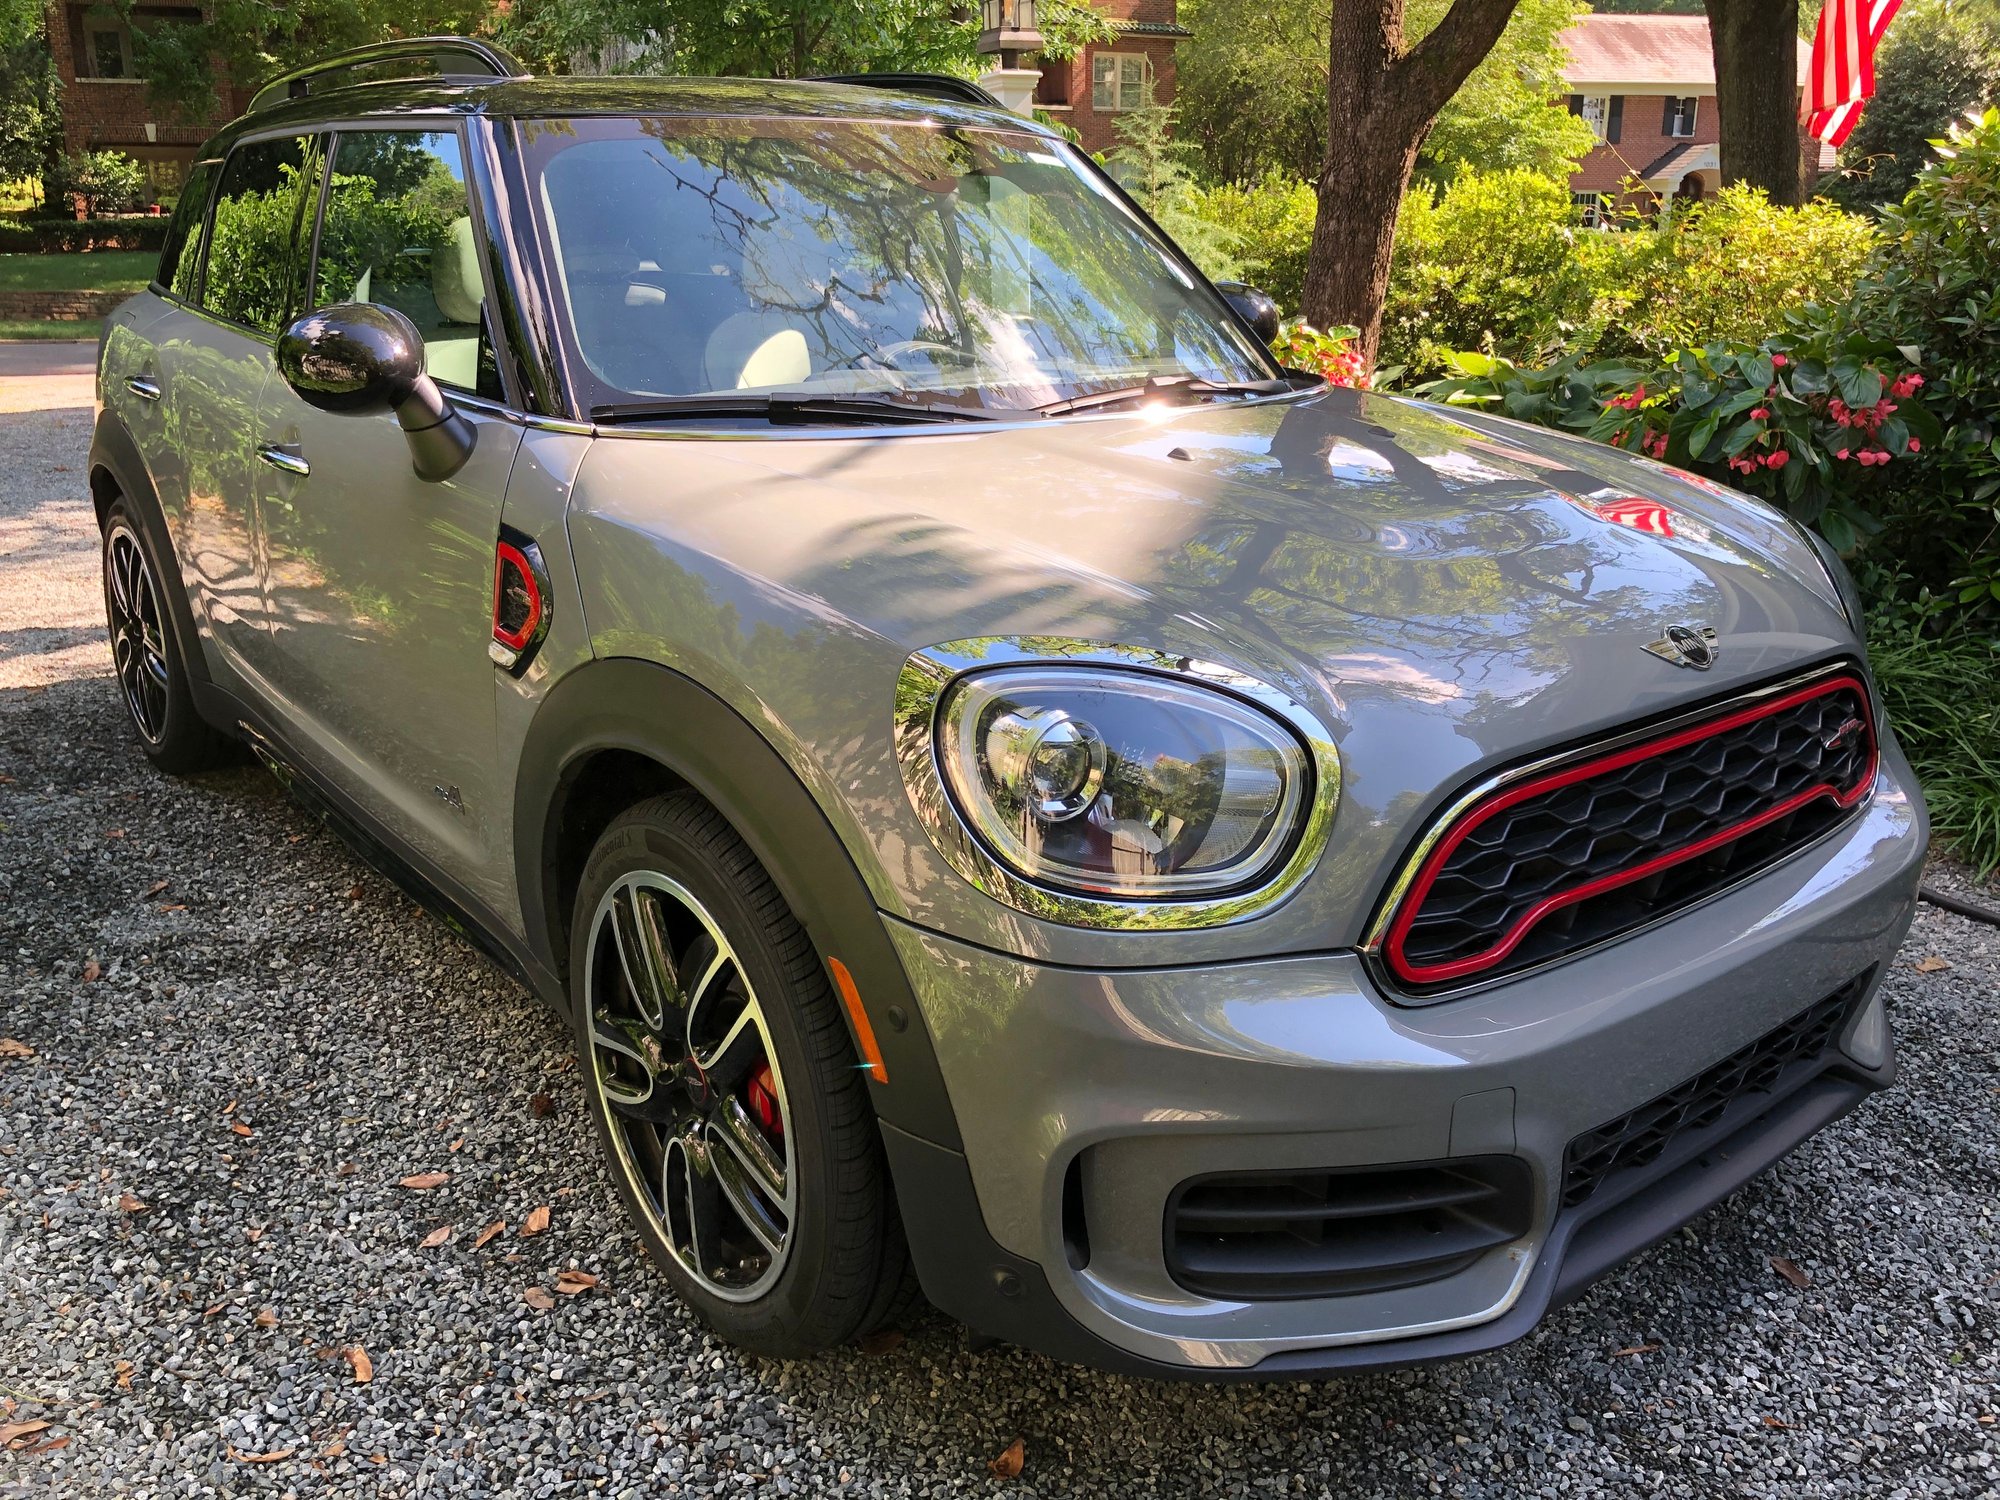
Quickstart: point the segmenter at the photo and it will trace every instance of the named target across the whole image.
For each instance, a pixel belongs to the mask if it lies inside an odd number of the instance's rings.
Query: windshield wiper
[[[1047,417],[1131,403],[1160,395],[1187,395],[1196,396],[1229,395],[1248,396],[1282,394],[1297,388],[1291,381],[1281,378],[1257,381],[1217,382],[1193,375],[1153,376],[1141,384],[1085,394],[1037,406],[1033,410]]]
[[[852,423],[930,423],[1018,419],[1030,414],[1020,411],[957,406],[939,402],[916,402],[878,396],[854,395],[822,395],[805,392],[780,392],[769,395],[669,397],[649,401],[592,407],[592,420],[602,423],[729,417],[764,419],[775,425],[800,425]]]

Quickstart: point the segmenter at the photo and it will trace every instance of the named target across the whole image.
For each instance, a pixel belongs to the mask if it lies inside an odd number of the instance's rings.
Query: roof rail
[[[1006,108],[999,99],[977,84],[952,75],[911,72],[885,72],[817,76],[808,80],[844,84],[911,93],[950,101],[996,108]]]
[[[362,82],[417,79],[433,77],[503,79],[529,76],[518,60],[501,46],[480,40],[454,36],[429,36],[386,41],[355,48],[280,74],[261,85],[251,100],[248,112],[255,113],[278,102]],[[396,63],[427,64],[424,68],[405,73],[393,71]],[[351,76],[379,66],[388,70],[371,77]]]

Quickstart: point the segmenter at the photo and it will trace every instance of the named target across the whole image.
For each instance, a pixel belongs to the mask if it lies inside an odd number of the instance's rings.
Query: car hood
[[[904,654],[946,641],[1026,635],[1152,647],[1224,662],[1289,690],[1333,726],[1346,778],[1341,822],[1366,821],[1383,860],[1407,824],[1483,768],[1856,649],[1832,584],[1803,536],[1764,504],[1616,450],[1476,413],[1377,394],[1332,390],[1301,400],[1193,406],[997,430],[917,430],[886,437],[789,435],[769,441],[598,442],[578,488],[583,510],[672,537],[672,554],[726,593],[732,617],[811,616],[817,630],[866,642],[870,665],[855,688],[884,706]],[[1716,631],[1713,668],[1691,671],[1643,649],[1675,624]],[[633,566],[623,542],[603,553],[612,572]],[[799,723],[801,741],[823,743],[831,724]],[[774,701],[762,717],[797,720]]]

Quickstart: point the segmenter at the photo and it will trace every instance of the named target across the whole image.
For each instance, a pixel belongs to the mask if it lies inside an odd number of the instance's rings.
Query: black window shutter
[[[1567,111],[1573,115],[1580,115],[1583,101],[1583,96],[1576,94],[1567,95]]]
[[[1664,101],[1664,111],[1661,132],[1663,136],[1675,136],[1680,101],[1674,96],[1668,96]]]
[[[1615,144],[1619,142],[1621,133],[1623,96],[1611,96],[1606,125],[1605,139],[1607,143]]]

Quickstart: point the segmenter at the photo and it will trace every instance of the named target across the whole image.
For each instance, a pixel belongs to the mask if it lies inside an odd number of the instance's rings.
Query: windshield
[[[1199,277],[1066,147],[1032,134],[874,121],[658,117],[524,121],[530,169],[576,352],[600,388],[588,393],[592,408],[626,407],[669,398],[805,393],[808,397],[886,399],[965,409],[1026,409],[1164,379],[1227,385],[1270,381],[1278,368]]]

